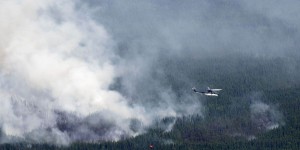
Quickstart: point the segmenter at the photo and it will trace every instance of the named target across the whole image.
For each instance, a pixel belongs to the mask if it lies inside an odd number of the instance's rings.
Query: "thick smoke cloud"
[[[4,134],[1,138],[1,142],[21,141],[34,142],[65,144],[75,141],[91,141],[116,140],[141,133],[147,127],[158,120],[167,117],[175,117],[188,114],[201,113],[200,104],[184,103],[179,107],[171,101],[178,98],[171,89],[163,87],[157,82],[150,86],[156,86],[163,91],[158,93],[156,103],[149,102],[144,105],[141,99],[150,101],[153,97],[134,97],[127,97],[116,91],[113,84],[115,80],[129,72],[116,71],[122,66],[118,66],[121,61],[115,53],[114,41],[101,23],[93,21],[87,7],[81,6],[82,2],[65,0],[58,2],[50,0],[45,0],[34,3],[30,1],[23,1],[5,1],[1,3],[1,16],[2,20],[1,27],[1,43],[0,47],[1,61],[1,74],[0,91],[2,106],[0,113],[0,119],[1,129]],[[132,68],[135,66],[127,66],[133,71],[137,69],[136,73],[140,76],[143,68]],[[186,101],[196,101],[195,97],[187,96]],[[174,121],[165,129],[170,130]],[[143,89],[144,85],[140,85],[140,89],[146,93]],[[152,84],[145,81],[145,84]]]
[[[1,34],[1,80],[0,84],[1,88],[0,92],[2,105],[0,113],[2,131],[8,136],[15,136],[36,142],[54,142],[60,144],[64,144],[77,139],[72,130],[62,126],[59,119],[64,115],[71,113],[75,115],[75,119],[80,120],[81,126],[76,128],[76,132],[86,132],[84,133],[92,132],[98,136],[107,138],[107,140],[118,140],[123,133],[118,133],[118,130],[129,135],[136,134],[129,129],[130,119],[135,118],[147,125],[142,108],[134,106],[129,107],[124,97],[117,92],[109,89],[110,85],[116,76],[115,67],[112,62],[114,56],[111,50],[111,39],[104,27],[98,24],[83,14],[83,12],[75,10],[75,2],[66,0],[58,2],[50,0],[46,0],[33,3],[34,2],[23,0],[25,1],[7,1],[1,2],[1,30],[3,34]],[[91,130],[92,127],[103,122],[110,122],[110,128],[100,133]],[[101,111],[98,120],[91,115]],[[64,120],[73,125],[69,118]],[[102,139],[97,137],[91,136],[91,139]]]
[[[291,73],[295,74],[296,61],[298,57],[299,21],[299,9],[297,1],[274,2],[266,1],[242,1],[204,0],[198,1],[194,0],[182,1],[177,0],[157,1],[146,1],[142,0],[120,1],[97,0],[79,1],[63,0],[59,1],[49,0],[42,0],[35,2],[27,0],[4,0],[0,6],[0,29],[1,33],[0,38],[0,94],[2,106],[0,112],[0,123],[3,133],[7,136],[2,136],[1,142],[8,142],[14,136],[26,141],[65,144],[79,140],[89,141],[100,140],[117,140],[142,133],[150,126],[158,120],[167,117],[171,118],[194,114],[203,115],[203,107],[199,99],[191,94],[190,88],[196,84],[203,86],[214,84],[209,81],[199,83],[194,77],[198,73],[196,69],[200,60],[207,58],[215,58],[224,57],[232,53],[239,53],[248,54],[259,57],[287,57],[288,68]],[[169,131],[174,123],[173,119],[165,128]],[[269,112],[271,108],[265,108],[262,112]],[[257,109],[252,109],[255,115]]]

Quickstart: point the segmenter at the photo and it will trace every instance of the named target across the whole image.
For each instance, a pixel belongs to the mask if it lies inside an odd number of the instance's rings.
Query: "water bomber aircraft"
[[[218,92],[222,90],[223,89],[212,89],[208,87],[207,86],[207,90],[204,92],[200,91],[196,91],[198,90],[194,87],[191,89],[196,93],[197,93],[208,96],[218,96]]]

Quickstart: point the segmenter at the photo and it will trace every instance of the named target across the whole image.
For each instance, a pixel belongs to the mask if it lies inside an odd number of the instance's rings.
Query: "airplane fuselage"
[[[206,92],[201,92],[196,90],[196,88],[192,88],[192,89],[194,92],[208,96],[218,96],[218,91],[221,91],[223,89],[210,89],[209,86]]]
[[[204,93],[204,95],[209,96],[218,96],[218,94],[210,93]]]

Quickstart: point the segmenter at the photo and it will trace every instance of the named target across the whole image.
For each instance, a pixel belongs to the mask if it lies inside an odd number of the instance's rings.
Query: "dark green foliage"
[[[248,57],[241,54],[238,58],[237,55],[218,58],[210,58],[198,60],[193,60],[193,58],[171,58],[168,60],[164,60],[162,68],[168,68],[164,77],[166,85],[171,85],[172,89],[177,92],[179,97],[183,94],[187,93],[186,89],[191,87],[190,82],[209,84],[211,86],[224,89],[217,98],[208,97],[202,101],[205,107],[204,116],[199,115],[187,116],[177,119],[175,124],[170,132],[165,132],[160,127],[174,121],[174,118],[166,118],[160,122],[158,121],[157,126],[149,129],[147,133],[141,135],[117,142],[87,143],[74,143],[67,147],[62,147],[44,144],[4,144],[0,146],[0,149],[10,150],[19,149],[41,149],[45,150],[49,149],[96,150],[135,149],[139,150],[150,149],[148,145],[153,145],[155,149],[163,149],[168,150],[179,149],[183,150],[200,149],[220,149],[224,150],[245,149],[300,149],[300,77],[298,80],[299,70],[299,60],[295,60],[294,66],[289,66],[289,62],[284,59],[278,58],[264,58]],[[261,129],[251,119],[251,111],[249,106],[257,99],[277,109],[281,114],[280,126],[272,130]],[[133,128],[140,125],[137,120],[132,126]]]

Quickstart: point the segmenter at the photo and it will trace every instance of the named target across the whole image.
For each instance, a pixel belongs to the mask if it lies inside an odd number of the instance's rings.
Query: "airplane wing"
[[[211,89],[211,91],[216,92],[223,90],[221,89]]]

